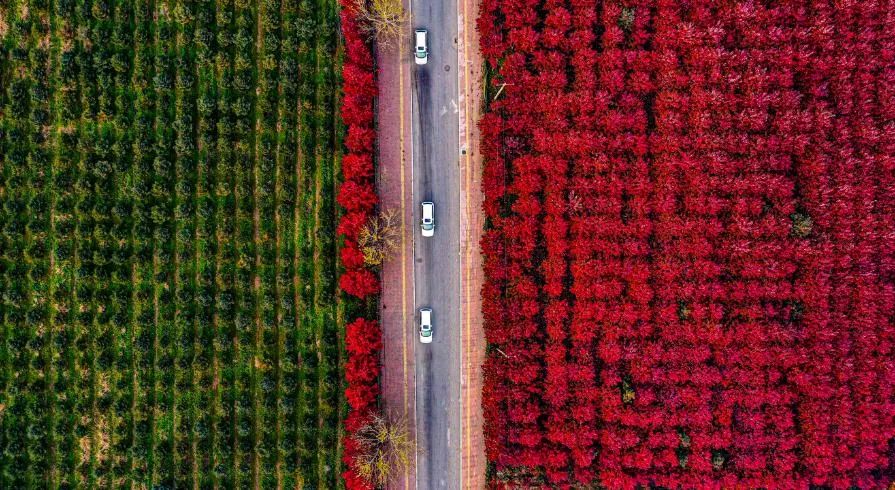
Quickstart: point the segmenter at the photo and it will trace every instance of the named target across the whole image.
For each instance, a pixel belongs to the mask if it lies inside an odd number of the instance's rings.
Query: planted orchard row
[[[3,37],[3,188],[2,335],[0,363],[3,418],[0,442],[0,487],[147,485],[220,487],[256,484],[330,488],[337,486],[338,358],[335,287],[333,182],[335,42],[333,4],[289,0],[281,2],[19,2],[3,8],[11,27]]]
[[[3,142],[3,163],[2,174],[5,218],[2,223],[2,254],[3,294],[0,316],[2,323],[2,400],[5,415],[2,422],[3,462],[0,466],[5,473],[26,466],[46,464],[49,454],[27,447],[28,439],[46,443],[50,436],[44,428],[46,414],[51,410],[46,394],[53,383],[40,375],[41,367],[49,355],[51,338],[39,324],[51,315],[51,303],[47,301],[46,280],[52,271],[46,241],[54,236],[47,218],[54,197],[39,186],[47,179],[45,172],[52,160],[51,143],[47,137],[50,111],[46,96],[49,91],[49,48],[46,29],[38,20],[47,13],[41,9],[26,16],[13,14],[28,6],[13,3],[5,6],[7,37],[4,41],[3,88],[7,91],[3,98]],[[40,474],[33,471],[22,471],[20,477],[24,483],[35,485],[39,482]],[[14,406],[11,402],[20,385],[25,391]],[[43,288],[35,290],[35,284],[44,284]]]

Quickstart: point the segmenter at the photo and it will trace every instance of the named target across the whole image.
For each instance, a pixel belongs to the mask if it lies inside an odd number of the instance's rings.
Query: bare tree
[[[361,229],[358,236],[358,244],[363,254],[365,264],[372,267],[380,266],[386,261],[390,259],[399,248],[400,232],[397,213],[394,209],[389,209],[370,219]]]
[[[385,416],[378,414],[374,414],[368,423],[361,427],[353,436],[358,444],[358,453],[353,462],[357,474],[373,486],[378,488],[385,487],[391,478],[396,475],[402,474],[410,467],[415,448],[409,432],[407,421],[403,417]]]
[[[358,16],[361,20],[360,27],[371,39],[375,39],[379,45],[392,45],[400,40],[408,21],[408,17],[402,5],[402,0],[355,0]]]

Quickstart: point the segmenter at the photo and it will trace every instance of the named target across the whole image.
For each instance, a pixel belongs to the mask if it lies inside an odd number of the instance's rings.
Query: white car
[[[434,236],[434,231],[435,227],[434,222],[434,202],[424,202],[420,205],[422,206],[421,229],[421,233],[423,237],[430,237]]]
[[[426,344],[431,343],[433,335],[432,320],[431,321],[432,312],[431,308],[419,308],[420,318],[420,329],[419,327],[420,342]]]
[[[418,65],[423,65],[427,64],[428,55],[427,40],[427,29],[415,29],[415,48],[414,52],[415,62]]]

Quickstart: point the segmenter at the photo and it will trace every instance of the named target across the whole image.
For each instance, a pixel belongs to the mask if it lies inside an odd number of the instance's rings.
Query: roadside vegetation
[[[365,226],[377,219],[378,198],[375,191],[374,172],[375,140],[374,101],[377,93],[374,71],[372,40],[361,32],[358,6],[354,0],[341,0],[341,28],[345,43],[343,74],[343,93],[341,115],[346,128],[345,151],[341,173],[342,180],[336,199],[342,210],[337,229],[340,239],[341,275],[338,280],[340,288],[350,300],[344,316],[346,322],[344,379],[347,384],[345,392],[348,408],[342,440],[344,450],[341,461],[346,465],[342,475],[346,489],[372,489],[374,482],[366,475],[361,473],[356,463],[361,448],[355,435],[370,422],[379,409],[382,336],[378,321],[378,298],[380,283],[373,264],[369,264],[358,242]]]
[[[378,414],[373,414],[368,422],[357,430],[352,436],[358,444],[358,453],[352,463],[361,477],[377,488],[383,488],[397,475],[401,475],[410,467],[415,454],[415,445],[409,430],[407,421],[401,418]]]
[[[395,209],[389,209],[380,212],[371,218],[361,229],[358,235],[358,244],[363,254],[365,265],[372,267],[379,267],[392,258],[399,249],[401,234],[398,215]]]
[[[356,12],[359,30],[379,46],[395,45],[400,42],[401,37],[406,35],[406,30],[409,24],[410,17],[404,9],[402,0],[353,0],[353,7]]]
[[[134,487],[139,488],[340,488],[342,465],[341,426],[346,413],[342,379],[345,303],[338,289],[337,210],[335,198],[344,132],[339,118],[342,50],[338,27],[339,4],[332,0],[59,0],[13,0],[0,6],[0,379],[0,488]]]

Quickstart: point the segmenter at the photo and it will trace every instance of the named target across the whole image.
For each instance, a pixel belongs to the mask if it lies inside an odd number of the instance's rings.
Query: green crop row
[[[331,0],[13,0],[0,6],[0,273],[0,488],[234,488],[339,488],[341,467],[338,429],[344,411],[340,386],[341,298],[336,291],[335,182],[341,135],[338,123],[339,46],[336,3]]]

